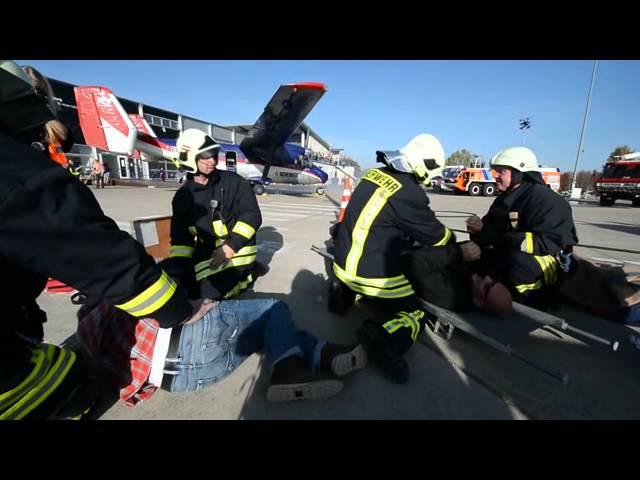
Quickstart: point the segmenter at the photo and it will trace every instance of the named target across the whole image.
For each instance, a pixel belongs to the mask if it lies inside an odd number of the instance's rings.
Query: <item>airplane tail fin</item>
[[[177,156],[175,148],[160,141],[144,118],[139,115],[132,114],[128,115],[111,90],[105,87],[74,87],[80,125],[87,144],[109,152],[131,155],[136,148],[153,159],[164,158],[174,161]]]
[[[129,154],[133,152],[137,133],[134,125],[110,89],[103,87],[75,87],[74,91],[78,110],[78,116],[83,135],[87,144],[106,151],[123,154]]]

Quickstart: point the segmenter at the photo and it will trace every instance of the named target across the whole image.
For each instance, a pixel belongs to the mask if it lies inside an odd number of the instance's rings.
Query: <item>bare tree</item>
[[[635,152],[627,145],[623,145],[621,146],[617,146],[609,156],[607,160],[608,161],[618,161],[615,157],[624,155]]]

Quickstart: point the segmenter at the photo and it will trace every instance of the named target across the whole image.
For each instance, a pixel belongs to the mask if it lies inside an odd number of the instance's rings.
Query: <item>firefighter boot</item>
[[[363,345],[371,362],[378,368],[389,381],[398,384],[403,384],[407,382],[409,378],[409,367],[396,345],[391,336],[382,326],[378,325],[371,321],[365,321],[362,326],[358,329],[357,334],[358,339]]]
[[[343,283],[336,279],[332,279],[329,285],[328,302],[328,308],[330,312],[340,315],[344,315],[355,300],[356,294]]]

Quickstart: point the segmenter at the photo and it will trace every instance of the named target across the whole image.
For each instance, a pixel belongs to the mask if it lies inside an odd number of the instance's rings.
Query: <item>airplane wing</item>
[[[284,85],[280,86],[265,108],[264,111],[252,127],[248,135],[239,146],[251,161],[261,161],[267,163],[271,160],[275,151],[280,149],[300,125],[322,96],[327,90],[324,84],[308,82]]]

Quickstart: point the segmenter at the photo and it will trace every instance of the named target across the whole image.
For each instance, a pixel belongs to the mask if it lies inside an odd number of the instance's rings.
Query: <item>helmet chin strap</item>
[[[217,171],[217,164],[215,164],[213,169],[210,173],[206,173],[202,172],[198,167],[197,174],[198,175],[202,176],[208,179],[215,175]]]

